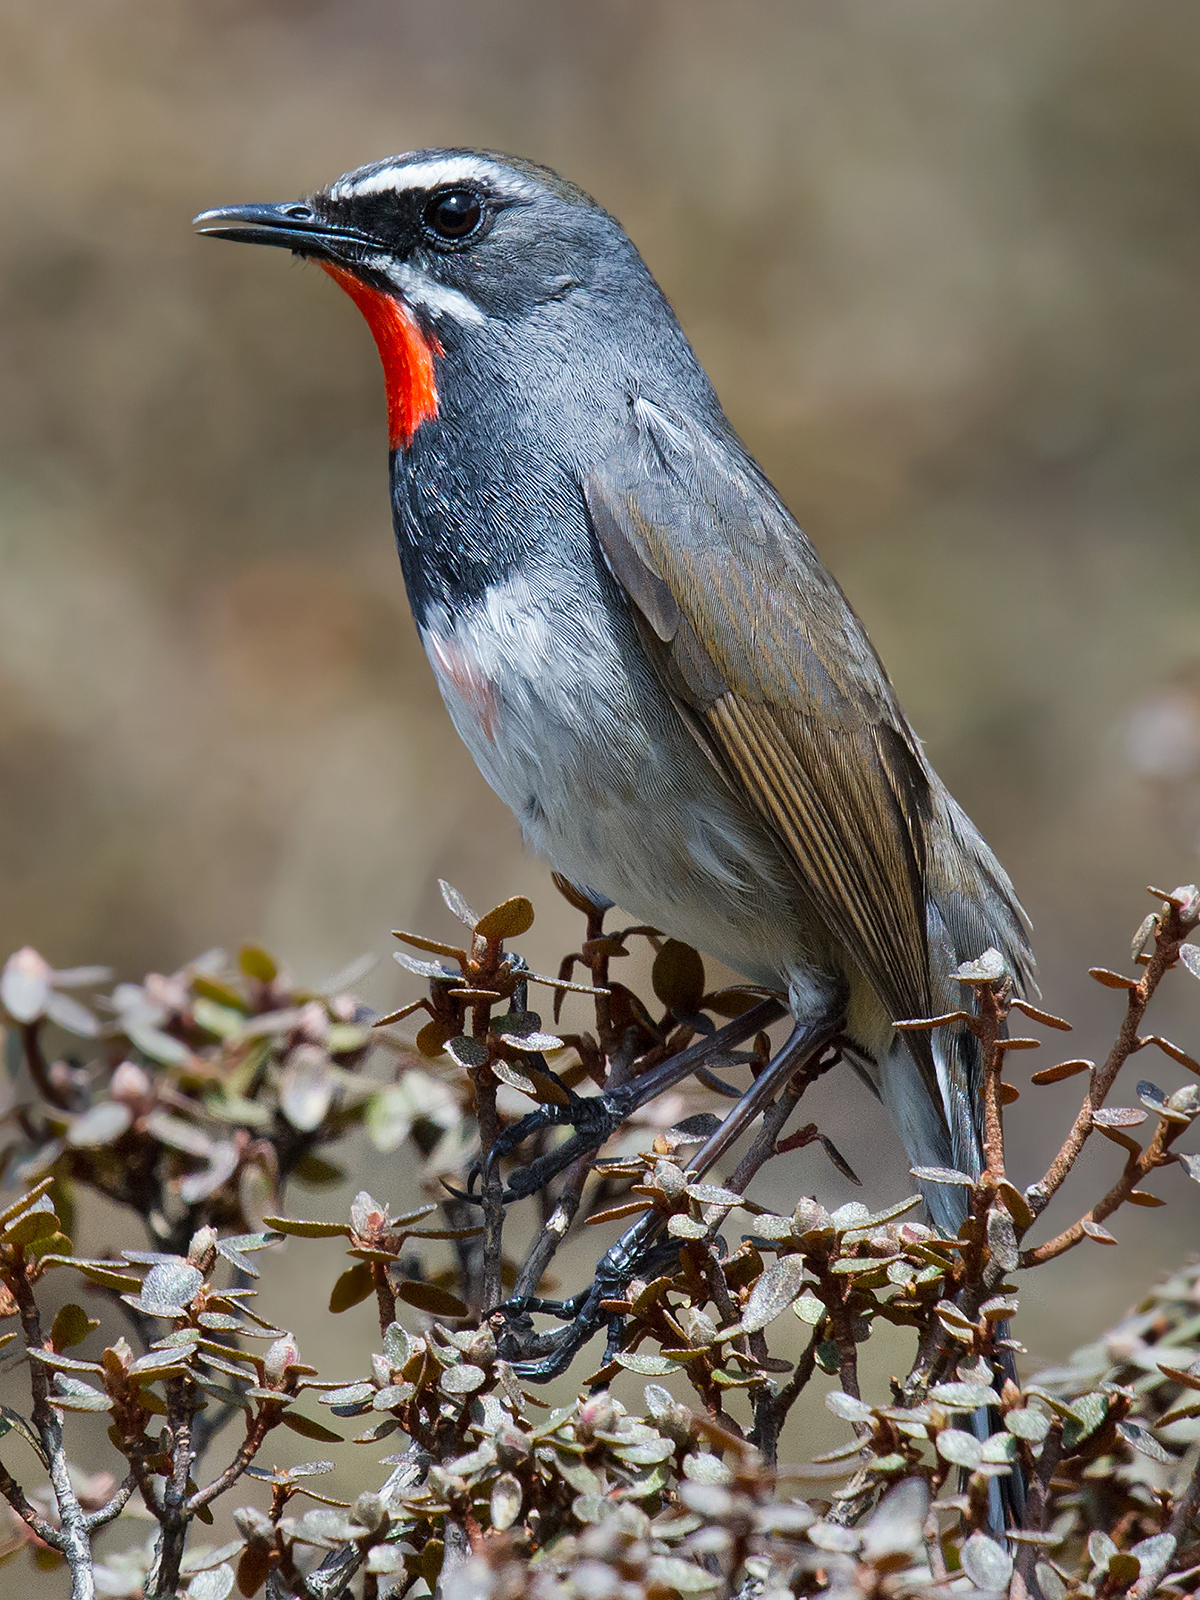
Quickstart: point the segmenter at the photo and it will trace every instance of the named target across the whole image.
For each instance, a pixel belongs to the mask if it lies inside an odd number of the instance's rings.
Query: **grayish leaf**
[[[741,1322],[741,1330],[748,1333],[762,1330],[795,1300],[803,1287],[804,1265],[801,1257],[793,1255],[779,1258],[764,1270],[751,1292]]]
[[[1005,1428],[1016,1437],[1036,1443],[1042,1441],[1049,1432],[1050,1420],[1045,1413],[1031,1407],[1013,1409],[1006,1414],[1004,1421]]]
[[[831,1390],[825,1397],[825,1403],[828,1409],[841,1419],[853,1423],[864,1423],[870,1421],[872,1414],[872,1408],[862,1400],[838,1390]]]
[[[960,1560],[963,1569],[978,1589],[1005,1591],[1012,1573],[1013,1565],[1012,1558],[999,1544],[981,1532],[977,1532],[965,1541],[960,1551]]]
[[[90,1010],[71,996],[52,990],[46,1000],[45,1013],[49,1019],[67,1031],[82,1037],[96,1037],[99,1032],[99,1022]]]
[[[512,1527],[516,1522],[521,1510],[523,1496],[520,1482],[513,1474],[505,1472],[498,1477],[493,1485],[491,1497],[491,1518],[493,1528],[502,1531]]]
[[[479,920],[479,916],[469,905],[462,894],[444,879],[439,879],[439,886],[444,902],[451,913],[468,927],[473,929]]]
[[[684,1476],[689,1482],[713,1485],[727,1485],[732,1482],[733,1475],[731,1469],[715,1455],[709,1452],[690,1453],[684,1458],[683,1469]]]
[[[155,1316],[174,1317],[182,1314],[204,1282],[203,1273],[198,1269],[180,1258],[177,1262],[153,1266],[144,1280],[140,1296],[124,1298],[138,1309]]]
[[[27,945],[9,957],[0,976],[0,1001],[14,1022],[25,1024],[34,1022],[44,1014],[51,993],[52,969],[40,954]]]
[[[948,1382],[932,1386],[929,1391],[929,1399],[948,1409],[957,1410],[974,1410],[981,1407],[998,1405],[998,1397],[991,1387],[983,1384],[962,1382]]]
[[[442,1393],[453,1395],[464,1395],[472,1393],[487,1381],[485,1372],[473,1364],[462,1362],[443,1373],[439,1383]]]
[[[310,1132],[316,1129],[324,1119],[332,1099],[334,1080],[326,1052],[316,1045],[300,1044],[290,1054],[281,1073],[279,1091],[280,1108],[290,1124],[299,1132]]]
[[[970,1470],[977,1468],[982,1461],[982,1444],[973,1434],[959,1429],[943,1429],[937,1435],[936,1442],[938,1453],[947,1461]]]
[[[119,1102],[105,1101],[97,1104],[73,1120],[66,1133],[66,1143],[75,1148],[97,1148],[112,1143],[128,1130],[134,1119],[129,1108]]]

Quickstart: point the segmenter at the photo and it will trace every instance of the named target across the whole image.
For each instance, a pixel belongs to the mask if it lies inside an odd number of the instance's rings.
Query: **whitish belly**
[[[572,881],[598,891],[637,917],[698,946],[758,983],[784,985],[812,964],[811,950],[788,867],[773,839],[720,778],[654,679],[622,617],[611,618],[597,603],[547,605],[519,578],[494,587],[483,603],[453,621],[430,613],[422,636],[449,713],[487,781],[516,814],[530,843]]]

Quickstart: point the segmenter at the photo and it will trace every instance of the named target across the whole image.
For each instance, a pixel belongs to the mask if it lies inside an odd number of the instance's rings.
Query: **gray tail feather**
[[[905,1034],[896,1034],[879,1068],[879,1091],[914,1167],[943,1166],[975,1179],[982,1170],[982,1069],[978,1042],[966,1027],[946,1026],[929,1035],[940,1095],[933,1097]],[[951,817],[961,844],[972,846],[979,874],[975,893],[944,892],[930,902],[928,920],[933,998],[939,1014],[961,1008],[966,997],[952,975],[958,966],[994,946],[1004,956],[1019,993],[1035,990],[1026,922],[1005,874],[956,807]],[[930,1219],[944,1234],[957,1235],[969,1208],[969,1190],[963,1185],[920,1182]],[[992,1481],[989,1518],[994,1536],[1002,1537],[1006,1526],[1020,1520],[1026,1489],[1018,1467],[1008,1477]],[[972,1429],[983,1440],[998,1426],[998,1419],[982,1410],[972,1417]],[[1012,1352],[1001,1352],[998,1376],[1017,1378]]]
[[[901,1035],[885,1060],[880,1075],[880,1094],[901,1136],[913,1167],[944,1166],[976,1178],[982,1170],[982,1145],[969,1091],[962,1087],[978,1081],[978,1046],[966,1029],[943,1029],[933,1051],[945,1103],[939,1106],[923,1087],[925,1082]],[[1025,1485],[1019,1464],[1006,1477],[994,1479],[989,1487],[989,1524],[992,1537],[1002,1540],[1008,1526],[1019,1525],[1024,1512]],[[969,1191],[960,1184],[919,1183],[932,1222],[945,1235],[956,1236],[968,1213]],[[969,1426],[982,1443],[1001,1426],[999,1417],[989,1409],[973,1412]],[[1013,1354],[1007,1350],[999,1352],[996,1364],[999,1381],[1017,1377]],[[997,1337],[1007,1338],[1007,1325],[997,1326]]]
[[[941,797],[943,827],[933,832],[934,848],[930,856],[927,926],[931,997],[936,1015],[967,1008],[968,996],[954,976],[958,967],[994,947],[1004,959],[1019,993],[1036,992],[1026,919],[1005,872],[964,814],[943,790]],[[917,1035],[895,1035],[880,1067],[880,1091],[913,1166],[945,1166],[974,1179],[982,1170],[982,1071],[978,1043],[967,1027],[950,1025],[924,1036],[931,1048],[940,1095],[935,1099],[911,1049]],[[963,1186],[921,1184],[934,1224],[955,1235],[967,1212],[967,1191]]]

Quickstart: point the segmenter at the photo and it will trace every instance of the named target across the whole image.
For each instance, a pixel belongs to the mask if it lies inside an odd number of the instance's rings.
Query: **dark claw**
[[[444,1189],[453,1197],[458,1200],[469,1204],[482,1205],[483,1201],[482,1196],[456,1188],[444,1177],[440,1180]]]
[[[577,1129],[571,1138],[512,1175],[502,1197],[505,1204],[538,1192],[553,1178],[584,1155],[599,1149],[633,1110],[627,1094],[615,1091],[590,1098],[573,1097],[573,1106],[560,1109],[560,1116],[552,1120],[559,1125],[568,1124]]]
[[[679,1252],[677,1242],[660,1238],[662,1218],[657,1215],[639,1220],[604,1254],[597,1266],[595,1279],[588,1289],[562,1305],[563,1311],[573,1319],[552,1334],[532,1337],[524,1347],[529,1353],[512,1361],[518,1376],[534,1382],[546,1382],[567,1370],[576,1354],[603,1326],[609,1330],[604,1362],[608,1363],[622,1346],[625,1318],[603,1309],[603,1302],[623,1298],[632,1278],[647,1269],[659,1257],[675,1258]],[[528,1300],[510,1303],[524,1311],[554,1304]]]
[[[563,1320],[571,1320],[577,1315],[589,1291],[585,1290],[567,1300],[551,1300],[538,1297],[527,1297],[501,1302],[484,1314],[485,1318],[501,1314],[509,1321],[535,1314],[551,1315]]]
[[[476,1181],[498,1161],[511,1155],[518,1146],[543,1129],[554,1126],[569,1126],[579,1131],[556,1150],[548,1152],[512,1178],[501,1196],[501,1203],[505,1205],[539,1191],[550,1180],[588,1150],[599,1148],[634,1108],[620,1092],[583,1098],[567,1088],[568,1106],[543,1105],[500,1133],[486,1157],[473,1162],[467,1173],[467,1193],[451,1190],[460,1199],[480,1204],[480,1198],[474,1191]]]
[[[571,1126],[575,1131],[571,1139],[512,1176],[501,1198],[503,1205],[531,1195],[582,1156],[599,1148],[639,1106],[700,1068],[716,1054],[724,1065],[738,1059],[728,1054],[753,1033],[772,1023],[784,1010],[776,999],[766,999],[717,1030],[706,1016],[686,1019],[702,1033],[701,1039],[632,1082],[596,1096],[582,1097],[563,1085],[568,1097],[567,1106],[543,1105],[503,1132],[493,1145],[486,1161],[490,1164],[511,1154],[527,1138],[549,1126]],[[469,1189],[484,1167],[477,1163],[469,1177]],[[539,1056],[539,1070],[554,1076]],[[737,1093],[715,1080],[720,1092]]]

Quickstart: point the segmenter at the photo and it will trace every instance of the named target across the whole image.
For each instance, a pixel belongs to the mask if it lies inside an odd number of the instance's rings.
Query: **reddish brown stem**
[[[41,1047],[40,1034],[40,1021],[36,1020],[21,1027],[21,1039],[27,1067],[40,1095],[52,1105],[59,1109],[69,1109],[70,1099],[65,1091],[54,1084],[50,1070]]]
[[[1099,1225],[1128,1200],[1131,1194],[1152,1171],[1171,1162],[1170,1144],[1187,1126],[1164,1117],[1159,1123],[1149,1146],[1137,1156],[1131,1155],[1120,1178],[1086,1216],[1038,1247],[1022,1252],[1020,1262],[1021,1267],[1038,1266],[1066,1252],[1088,1236],[1084,1225],[1087,1220]]]
[[[1035,1219],[1042,1212],[1066,1179],[1093,1130],[1095,1112],[1102,1107],[1119,1073],[1132,1053],[1142,1046],[1139,1030],[1147,1008],[1163,976],[1177,962],[1180,947],[1196,925],[1195,919],[1182,917],[1179,906],[1169,901],[1157,928],[1154,950],[1140,980],[1127,991],[1126,1013],[1117,1037],[1103,1066],[1093,1073],[1088,1092],[1067,1138],[1042,1179],[1025,1193]]]
[[[275,1406],[264,1403],[248,1427],[245,1439],[227,1468],[214,1480],[191,1496],[185,1503],[186,1514],[190,1517],[217,1498],[236,1482],[253,1462],[267,1434],[278,1422],[282,1414]]]
[[[997,1183],[1005,1174],[1005,1160],[1001,1092],[1001,1079],[1005,1054],[1001,1042],[1004,1021],[1011,997],[1012,983],[1006,980],[1000,987],[990,984],[978,986],[977,1013],[973,1030],[980,1042],[983,1073],[984,1105],[984,1153],[986,1164],[985,1178]]]

